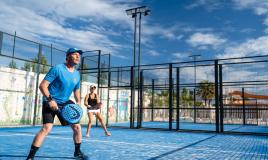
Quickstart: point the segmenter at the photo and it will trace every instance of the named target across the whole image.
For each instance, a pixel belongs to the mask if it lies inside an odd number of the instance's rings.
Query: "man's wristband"
[[[47,97],[48,102],[52,101],[53,99],[50,94],[49,97]]]

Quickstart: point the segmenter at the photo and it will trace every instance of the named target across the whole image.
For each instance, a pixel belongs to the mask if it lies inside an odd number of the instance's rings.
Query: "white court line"
[[[148,145],[150,144],[134,143],[124,142],[112,141],[94,140],[90,139],[92,140],[83,139],[83,141],[89,142],[93,142],[110,143],[115,144],[132,145],[140,146],[155,147],[160,147],[173,149],[177,149],[183,147],[182,145],[181,147],[175,146],[167,146],[154,144]],[[201,150],[210,152],[213,151],[217,153],[234,153],[241,154],[261,156],[267,156],[267,154],[250,153],[246,152],[232,151],[223,151],[212,149],[214,148],[203,147],[201,148],[199,147],[195,149],[194,148],[195,151]],[[21,136],[35,136],[35,134],[16,133],[11,135],[6,135],[0,134],[0,137],[4,137]],[[47,138],[57,139],[61,139],[66,140],[66,139],[71,140],[74,138],[61,137],[49,135],[48,134]],[[187,149],[192,150],[194,149],[191,146],[190,148],[184,148]]]
[[[221,153],[236,153],[250,155],[254,155],[267,156],[267,154],[252,153],[237,151],[228,151],[224,150],[226,151],[222,150],[212,149],[213,148],[201,147],[203,148],[198,148],[192,149],[194,148],[189,148],[190,150],[201,151],[206,151],[211,152],[212,151],[218,153],[216,154]]]
[[[53,131],[49,133],[55,134],[53,133],[67,133],[65,132],[74,133],[71,131]]]
[[[83,141],[88,142],[93,142],[110,143],[115,144],[132,145],[140,146],[155,147],[159,147],[175,149],[179,148],[179,146],[169,146],[153,144],[149,144],[135,143],[124,142],[114,141],[95,140],[89,139],[91,140],[83,139],[82,139]],[[2,134],[2,136],[0,133],[0,137],[4,137],[21,136],[35,136],[35,134],[28,133],[30,134],[22,133],[17,133],[13,134],[5,135]],[[58,139],[74,139],[72,138],[62,137],[50,135],[48,135],[47,138]]]

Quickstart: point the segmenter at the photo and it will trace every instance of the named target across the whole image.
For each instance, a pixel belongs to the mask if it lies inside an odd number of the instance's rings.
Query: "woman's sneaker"
[[[105,132],[106,137],[107,136],[111,136],[111,133],[107,131],[108,132]]]

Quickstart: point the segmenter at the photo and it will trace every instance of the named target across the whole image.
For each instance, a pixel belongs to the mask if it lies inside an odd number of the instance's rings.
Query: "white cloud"
[[[179,40],[183,39],[184,35],[179,35],[175,38],[178,40]]]
[[[215,81],[214,80],[214,68],[210,66],[196,66],[196,82],[199,83],[204,80],[209,80],[211,82]],[[181,67],[180,70],[180,77],[182,78],[181,83],[194,83],[195,81],[195,69],[194,64],[188,64],[193,66],[191,67]]]
[[[37,1],[31,0],[27,1],[24,0],[20,1],[0,1],[0,19],[2,24],[6,24],[0,26],[0,30],[10,33],[17,32],[17,35],[28,39],[47,44],[56,44],[56,47],[61,47],[61,49],[72,46],[78,47],[84,49],[101,49],[105,52],[110,52],[113,54],[117,54],[118,57],[125,57],[116,52],[122,46],[112,41],[109,36],[110,35],[118,36],[118,33],[114,32],[110,29],[96,26],[89,24],[89,26],[93,26],[91,29],[87,28],[78,28],[67,21],[71,18],[75,18],[78,22],[89,23],[95,19],[102,21],[109,20],[115,23],[130,25],[129,18],[124,13],[124,9],[128,6],[119,1],[113,3],[113,1],[96,1],[98,0],[84,1],[80,0],[76,1],[67,0],[59,1],[47,0],[49,1]],[[109,46],[116,46],[118,48],[112,47]]]
[[[174,32],[176,32],[176,28],[172,27],[166,27],[159,25],[147,25],[145,22],[142,27],[142,31],[143,35],[148,36],[158,35],[162,37],[163,38],[169,39],[170,40],[174,40],[179,38],[183,38],[179,36],[183,36],[182,35],[178,35]]]
[[[197,32],[199,33],[195,33],[188,38],[186,42],[190,44],[191,46],[195,47],[199,47],[200,49],[204,49],[205,46],[205,49],[209,46],[213,47],[214,49],[225,42],[226,42],[226,39],[220,37],[220,36],[210,33],[203,33]]]
[[[179,27],[183,30],[181,31],[188,32],[211,32],[215,29],[211,28],[207,27],[209,28],[198,28],[190,26],[181,26]]]
[[[194,9],[199,7],[203,7],[209,11],[212,11],[220,8],[224,6],[224,4],[227,4],[225,3],[220,1],[210,0],[195,0],[194,2],[184,8],[189,9]]]
[[[118,0],[109,1],[91,0],[90,1],[78,0],[74,1],[70,0],[63,0],[59,1],[49,0],[45,1],[25,0],[18,1],[14,0],[8,1],[0,1],[0,19],[3,25],[0,26],[0,30],[13,34],[15,30],[19,36],[32,40],[50,45],[52,42],[55,47],[59,47],[62,49],[71,46],[89,50],[94,49],[101,49],[105,52],[109,52],[121,58],[125,58],[126,55],[122,55],[121,49],[125,48],[125,44],[117,44],[111,37],[122,37],[128,41],[131,40],[126,36],[131,36],[134,34],[129,32],[129,28],[133,28],[133,18],[126,15],[125,10],[141,0],[133,0],[129,2]],[[159,36],[166,39],[173,40],[181,40],[184,36],[176,33],[176,27],[166,27],[159,25],[152,26],[147,24],[147,20],[151,17],[150,16],[142,18],[142,44],[149,45],[152,43],[151,36]],[[82,23],[81,27],[72,23]],[[154,52],[149,52],[154,56],[159,53]],[[112,24],[107,26],[110,22]],[[111,26],[117,26],[115,28]]]
[[[189,56],[193,54],[189,52],[175,52],[177,53],[172,53],[172,56],[176,57],[173,59],[173,62],[183,61],[184,59],[184,62],[186,58],[187,59],[188,58],[189,60]]]
[[[249,56],[260,55],[267,55],[268,53],[268,36],[263,36],[256,39],[252,39],[240,44],[241,45],[231,46],[229,47],[224,50],[224,53],[216,56],[218,58],[222,58],[239,57]]]
[[[267,17],[268,19],[268,1],[266,0],[233,0],[234,4],[235,4],[235,8],[238,9],[242,10],[243,9],[249,9],[253,10],[253,12],[257,15],[262,15],[266,16],[266,18],[263,23],[264,24],[268,26]]]
[[[268,17],[266,17],[263,23],[264,24],[268,26]]]
[[[156,46],[153,44],[154,40],[153,40],[155,37],[165,39],[172,41],[179,41],[184,38],[184,35],[179,33],[178,28],[175,26],[169,27],[156,24],[152,24],[148,25],[146,20],[143,23],[143,19],[147,19],[148,18],[143,18],[142,21],[141,32],[142,30],[141,39],[141,43],[148,47],[149,48],[153,48]],[[138,33],[138,26],[137,28],[137,35]]]
[[[234,3],[236,8],[239,9],[254,9],[252,10],[256,13],[255,14],[259,15],[263,15],[268,13],[268,1],[266,0],[233,0]]]
[[[267,55],[268,53],[268,36],[261,36],[261,37],[249,39],[242,43],[238,44],[237,43],[231,44],[226,48],[225,49],[222,54],[219,54],[215,56],[218,58],[226,58],[239,57],[250,56],[263,55]],[[266,0],[233,0],[234,4],[234,9],[244,10],[247,9],[251,10],[257,15],[264,17],[264,19],[263,24],[267,26],[268,26],[268,1]],[[243,29],[245,30],[241,30],[241,32],[251,32],[255,30],[253,29]],[[268,31],[268,28],[267,27],[264,31],[267,35]]]
[[[214,30],[211,28],[201,28],[193,27],[188,25],[182,24],[175,24],[170,27],[171,26],[165,26],[157,24],[153,24],[147,25],[147,21],[146,20],[143,24],[142,22],[142,35],[147,37],[150,36],[159,36],[162,38],[164,38],[170,40],[181,40],[185,37],[185,33],[194,32],[211,32]],[[149,38],[146,39],[149,40]]]
[[[91,1],[79,0],[74,1],[72,0],[63,0],[59,1],[49,0],[44,1],[28,0],[22,0],[18,1],[13,0],[5,2],[8,3],[6,4],[18,6],[32,10],[40,15],[52,15],[58,17],[65,18],[91,17],[100,20],[104,19],[109,20],[116,22],[120,21],[127,22],[129,21],[128,17],[124,14],[121,13],[125,13],[125,9],[129,7],[128,5],[121,2],[115,1],[111,1],[89,0]]]
[[[151,50],[147,52],[149,55],[154,56],[159,56],[160,54],[160,53],[154,50]]]
[[[150,75],[151,78],[156,79],[156,81],[164,81],[168,82],[169,72],[168,68],[164,69],[159,69],[155,68],[154,70],[149,70],[148,73],[145,74]],[[162,65],[161,67],[163,67]]]
[[[228,82],[232,82],[251,81],[262,81],[267,79],[267,74],[266,76],[267,71],[263,68],[268,66],[266,65],[257,63],[253,65],[245,63],[244,64],[228,65],[224,65],[223,68],[223,81]],[[239,76],[236,75],[239,73]],[[258,72],[256,71],[257,69],[258,71]]]

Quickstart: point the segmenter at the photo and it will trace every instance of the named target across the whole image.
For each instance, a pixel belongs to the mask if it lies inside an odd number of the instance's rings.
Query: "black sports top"
[[[96,105],[97,103],[97,96],[95,93],[94,96],[95,94],[94,99],[91,99],[91,97],[89,94],[88,101],[88,105],[92,106],[92,107]]]

